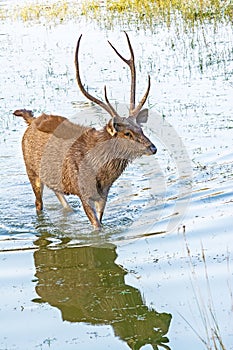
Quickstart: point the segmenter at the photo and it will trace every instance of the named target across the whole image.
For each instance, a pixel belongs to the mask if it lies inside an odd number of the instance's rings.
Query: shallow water
[[[174,28],[157,28],[153,35],[148,31],[129,32],[138,62],[138,97],[145,91],[147,74],[151,74],[152,86],[149,101],[150,119],[144,131],[158,147],[156,157],[143,157],[133,163],[112,187],[104,217],[104,229],[100,232],[93,232],[77,198],[69,197],[74,213],[65,213],[51,191],[45,190],[45,211],[38,217],[35,212],[34,199],[24,166],[21,151],[21,138],[26,127],[23,121],[12,116],[12,112],[19,107],[33,109],[37,115],[43,111],[68,116],[72,121],[101,127],[108,118],[102,111],[86,102],[76,85],[73,58],[77,37],[82,33],[81,59],[83,79],[88,85],[90,93],[101,96],[106,83],[111,100],[125,104],[129,99],[128,72],[106,43],[107,38],[128,55],[121,27],[111,31],[97,29],[96,25],[83,21],[54,26],[30,25],[19,23],[1,23],[0,35],[1,47],[0,162],[1,194],[0,211],[0,330],[0,349],[77,349],[81,347],[87,349],[148,349],[167,346],[173,349],[200,349],[205,348],[193,330],[206,339],[205,326],[199,310],[214,311],[226,349],[233,349],[232,284],[233,161],[232,146],[233,141],[232,64],[232,28],[224,24],[214,31],[210,25],[203,29],[205,36],[198,32],[178,38]]]

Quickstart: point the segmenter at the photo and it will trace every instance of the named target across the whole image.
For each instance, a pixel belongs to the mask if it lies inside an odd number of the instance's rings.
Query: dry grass
[[[110,23],[117,19],[121,20],[137,22],[148,26],[152,26],[158,22],[165,22],[169,25],[172,20],[176,20],[182,18],[187,24],[192,25],[208,20],[217,22],[223,20],[232,21],[233,15],[233,5],[231,1],[213,0],[143,0],[145,1],[137,0],[106,0],[104,7],[100,0],[87,0],[83,5],[83,13],[87,16],[92,17],[100,21],[103,20]]]
[[[9,17],[20,19],[24,21],[51,21],[51,20],[60,22],[82,16],[95,20],[103,25],[110,27],[117,23],[125,22],[152,28],[157,22],[164,22],[170,25],[171,21],[183,19],[187,24],[192,25],[208,20],[217,22],[225,20],[232,22],[233,16],[233,5],[232,1],[226,0],[134,0],[95,0],[73,1],[63,1],[50,2],[46,1],[40,1],[36,3],[29,3],[26,5],[18,5],[10,11],[2,9],[0,11],[0,18],[5,19]]]
[[[80,15],[81,11],[80,6],[75,1],[73,4],[69,1],[56,1],[52,3],[46,1],[42,1],[44,2],[30,3],[30,2],[25,5],[19,4],[9,9],[1,10],[0,17],[3,19],[10,18],[14,20],[19,19],[28,22],[28,21],[39,22],[43,21],[46,22],[56,22],[60,23],[71,18],[75,18],[75,17]]]

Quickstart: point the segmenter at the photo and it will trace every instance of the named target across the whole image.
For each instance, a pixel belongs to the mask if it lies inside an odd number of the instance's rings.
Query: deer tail
[[[23,117],[26,123],[29,125],[33,122],[34,119],[37,119],[33,116],[33,112],[29,110],[23,109],[19,109],[21,110],[16,110],[12,113],[16,116]]]

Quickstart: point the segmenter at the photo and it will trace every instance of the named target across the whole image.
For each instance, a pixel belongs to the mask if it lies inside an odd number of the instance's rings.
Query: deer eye
[[[125,131],[127,132],[124,132],[124,136],[128,138],[131,138],[132,136],[132,135],[129,131]]]

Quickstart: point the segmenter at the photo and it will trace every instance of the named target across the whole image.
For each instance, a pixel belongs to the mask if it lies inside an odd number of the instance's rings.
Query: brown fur
[[[68,208],[68,205],[63,194],[73,194],[79,196],[81,200],[85,211],[92,224],[95,228],[99,229],[109,190],[115,180],[119,177],[126,167],[128,163],[137,157],[143,154],[153,154],[157,151],[154,146],[146,136],[144,135],[140,126],[129,118],[121,118],[121,120],[111,120],[102,130],[98,131],[94,128],[86,127],[72,123],[67,119],[63,117],[43,114],[37,118],[34,117],[31,111],[23,110],[17,110],[13,114],[24,118],[28,125],[22,140],[22,147],[27,173],[36,197],[36,208],[39,212],[43,207],[42,197],[44,184],[54,191],[63,205]]]

